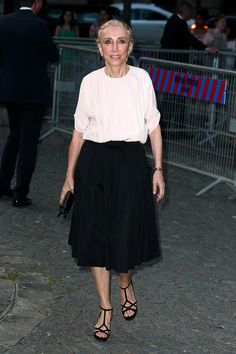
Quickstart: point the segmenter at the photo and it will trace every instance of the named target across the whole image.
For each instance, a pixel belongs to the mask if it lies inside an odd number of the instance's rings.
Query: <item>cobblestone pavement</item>
[[[170,166],[166,167],[167,196],[159,207],[163,257],[162,262],[148,267],[142,267],[134,273],[133,280],[139,304],[139,312],[134,321],[128,322],[123,320],[119,306],[117,275],[112,273],[112,293],[114,312],[112,327],[112,334],[108,342],[101,344],[93,339],[91,334],[98,315],[98,303],[92,278],[88,270],[78,268],[72,259],[67,241],[70,220],[63,221],[56,217],[59,192],[65,175],[68,138],[64,135],[55,134],[39,143],[39,156],[30,194],[34,203],[30,208],[14,209],[8,199],[0,199],[0,353],[17,354],[117,354],[121,353],[144,354],[178,354],[182,353],[193,354],[209,353],[213,354],[236,353],[235,325],[236,321],[236,280],[235,276],[236,262],[236,203],[232,196],[232,190],[223,183],[200,197],[196,197],[196,192],[210,182],[209,178]],[[0,142],[7,131],[2,128]]]

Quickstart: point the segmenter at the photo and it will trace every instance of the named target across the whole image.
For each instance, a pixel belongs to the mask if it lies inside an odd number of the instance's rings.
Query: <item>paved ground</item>
[[[87,270],[78,268],[71,258],[67,240],[69,221],[64,222],[56,217],[59,192],[65,174],[68,137],[55,134],[40,143],[38,164],[32,184],[31,196],[34,202],[31,208],[14,209],[8,199],[0,201],[0,353],[17,354],[120,354],[128,353],[137,354],[178,354],[182,353],[193,354],[209,353],[213,354],[236,353],[236,280],[235,276],[236,264],[236,201],[232,198],[232,190],[223,183],[200,197],[195,197],[196,193],[209,182],[208,178],[194,173],[171,167],[166,167],[167,196],[160,206],[160,218],[162,241],[163,259],[161,263],[139,269],[133,276],[137,296],[139,303],[139,313],[136,319],[130,323],[123,320],[119,307],[117,279],[116,273],[112,275],[112,290],[114,313],[111,337],[107,343],[101,344],[93,339],[91,333],[98,314],[98,304],[91,275]],[[6,131],[1,128],[1,143]]]

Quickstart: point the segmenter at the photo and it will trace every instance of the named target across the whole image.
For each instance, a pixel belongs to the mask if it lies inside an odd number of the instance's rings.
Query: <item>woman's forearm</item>
[[[79,131],[74,130],[72,139],[69,147],[68,156],[67,177],[68,176],[72,177],[74,175],[74,171],[81,148],[84,142],[83,136],[82,133],[78,132]]]
[[[151,144],[152,151],[154,162],[154,167],[157,168],[162,168],[162,137],[161,132],[160,125],[158,125],[153,132],[149,135]]]

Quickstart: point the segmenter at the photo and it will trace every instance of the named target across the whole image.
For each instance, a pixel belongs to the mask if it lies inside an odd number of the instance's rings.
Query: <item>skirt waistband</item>
[[[86,144],[102,146],[127,146],[138,146],[143,145],[138,141],[134,141],[130,142],[124,141],[110,141],[99,143],[101,142],[95,142],[90,140],[86,140],[85,142]]]

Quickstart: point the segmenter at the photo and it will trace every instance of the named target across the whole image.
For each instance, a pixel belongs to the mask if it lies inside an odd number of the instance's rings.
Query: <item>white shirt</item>
[[[202,42],[206,45],[212,47],[218,48],[220,50],[226,50],[227,48],[227,37],[226,33],[222,32],[217,28],[209,28],[202,39]]]
[[[81,84],[78,102],[74,116],[75,120],[75,129],[83,134],[84,140],[91,140],[96,142],[119,141],[138,141],[145,143],[148,135],[158,126],[160,118],[160,114],[156,106],[156,98],[155,93],[151,79],[148,73],[143,69],[130,66],[127,74],[119,78],[113,78],[108,76],[103,68],[94,71],[84,77]]]

